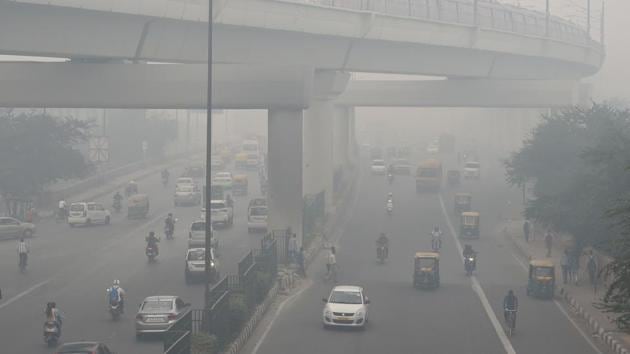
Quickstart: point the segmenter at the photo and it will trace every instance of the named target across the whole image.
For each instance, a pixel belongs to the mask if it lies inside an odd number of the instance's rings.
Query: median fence
[[[239,335],[243,327],[256,310],[257,306],[263,302],[276,281],[278,266],[278,246],[273,234],[268,234],[261,242],[261,248],[249,252],[238,262],[238,274],[228,274],[212,286],[208,293],[208,301],[209,307],[205,309],[194,309],[190,311],[190,316],[185,322],[178,326],[174,325],[164,337],[164,354],[213,353],[220,353]]]

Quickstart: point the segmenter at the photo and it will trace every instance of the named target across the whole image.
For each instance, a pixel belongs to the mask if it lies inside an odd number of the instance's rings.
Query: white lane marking
[[[48,283],[49,283],[50,279],[48,279],[39,283],[38,283],[24,291],[16,295],[9,299],[5,302],[1,304],[0,305],[0,309],[6,307],[12,303],[27,295],[37,289]]]
[[[516,352],[506,335],[501,324],[493,310],[489,302],[485,293],[477,279],[473,274],[471,277],[472,288],[479,298],[483,307],[493,326],[497,335],[499,338],[507,354],[516,354]],[[439,195],[439,199],[442,212],[446,220],[451,234],[456,244],[462,264],[464,263],[463,252],[462,246],[458,239],[454,228],[447,213],[443,199],[441,195]]]
[[[302,292],[309,288],[313,283],[312,281],[308,286],[304,287],[294,294],[290,296],[281,303],[276,310],[271,320],[267,325],[265,329],[252,351],[251,354],[256,354],[260,347],[262,345],[273,326],[275,321],[279,316],[285,305],[286,305],[291,301],[298,297]]]
[[[599,354],[604,354],[595,344],[591,339],[579,326],[570,316],[566,311],[560,302],[555,299],[553,301],[560,311],[568,320],[574,327],[578,332],[592,348],[595,352]],[[528,273],[528,266],[524,264],[520,258],[512,252],[512,255],[516,260],[519,265],[520,265],[524,272]]]

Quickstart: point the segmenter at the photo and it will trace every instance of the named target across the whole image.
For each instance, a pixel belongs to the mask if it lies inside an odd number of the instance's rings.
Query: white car
[[[368,306],[370,302],[362,287],[358,286],[345,286],[341,285],[333,288],[328,298],[323,298],[325,305],[323,311],[323,326],[326,328],[332,326],[357,327],[364,328],[368,320]]]
[[[188,248],[200,247],[205,247],[205,220],[195,220],[191,225],[189,231]],[[213,233],[211,248],[218,248],[218,240]],[[211,234],[213,232],[212,225],[210,227]]]
[[[463,174],[465,179],[479,179],[480,177],[480,163],[475,161],[469,161],[465,163],[464,168]]]
[[[176,188],[180,187],[181,186],[194,186],[195,184],[193,178],[189,177],[179,177],[176,181]]]
[[[220,224],[227,226],[231,226],[233,223],[233,208],[228,206],[226,200],[211,200],[211,220],[213,225]]]
[[[267,231],[268,225],[268,209],[267,205],[253,205],[248,208],[248,232],[252,233],[256,231]]]
[[[199,189],[195,185],[181,184],[176,187],[174,195],[174,206],[187,205],[199,205],[201,202],[201,193]]]
[[[439,147],[438,143],[434,142],[431,142],[427,147],[427,152],[432,154],[439,153]]]
[[[231,173],[229,172],[217,172],[212,180],[212,184],[215,185],[220,186],[226,189],[231,189],[233,185],[233,178]]]
[[[203,280],[205,276],[205,248],[189,248],[186,253],[186,258],[185,279],[187,284],[191,283],[196,279]],[[218,279],[217,260],[213,248],[210,249],[211,254],[210,261],[212,279]]]
[[[99,223],[105,224],[109,224],[111,216],[110,211],[104,208],[102,204],[93,202],[80,202],[76,203],[72,203],[70,206],[68,218],[68,224],[72,227],[76,225],[87,225]]]
[[[385,161],[382,159],[373,159],[372,162],[371,166],[371,170],[373,174],[381,174],[379,175],[385,174],[387,170]]]

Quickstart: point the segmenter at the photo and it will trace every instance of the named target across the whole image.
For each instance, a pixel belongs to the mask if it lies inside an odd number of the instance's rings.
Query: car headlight
[[[324,312],[325,317],[330,317],[328,318],[332,317],[332,311],[331,311],[328,309],[327,308]]]
[[[362,310],[360,310],[355,313],[355,317],[362,318],[364,315],[364,311]]]

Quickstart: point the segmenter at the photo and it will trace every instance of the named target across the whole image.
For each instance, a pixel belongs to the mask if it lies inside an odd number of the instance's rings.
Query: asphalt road
[[[521,202],[518,191],[508,190],[500,163],[489,160],[480,181],[467,181],[457,188],[444,188],[440,194],[416,194],[413,177],[397,177],[393,186],[389,186],[383,176],[373,176],[365,169],[362,175],[356,201],[337,242],[338,249],[339,285],[362,285],[370,299],[369,322],[365,330],[351,330],[323,329],[321,321],[323,305],[321,298],[327,296],[333,285],[323,281],[324,264],[321,257],[309,271],[310,285],[282,306],[280,311],[273,311],[248,345],[244,352],[260,354],[285,353],[342,354],[397,353],[477,353],[482,354],[505,353],[599,353],[569,320],[560,304],[553,301],[528,298],[525,293],[527,273],[499,232],[501,220]],[[456,239],[452,234],[449,222],[458,230],[460,221],[452,214],[452,195],[457,190],[473,192],[473,207],[481,213],[481,236],[479,240],[468,241],[479,254],[477,270],[474,279],[465,275]],[[430,231],[437,223],[444,232],[441,259],[441,287],[433,291],[416,290],[412,286],[413,256],[416,251],[430,249]],[[503,334],[502,299],[509,289],[513,288],[520,301],[516,335],[509,339]],[[390,259],[383,265],[376,263],[375,239],[382,230],[390,234]],[[394,214],[389,218],[385,212],[385,201],[388,190],[394,193]],[[492,317],[499,319],[493,324]]]
[[[30,241],[31,251],[28,268],[24,274],[20,273],[17,266],[16,241],[0,241],[0,286],[3,298],[0,302],[0,353],[13,354],[49,353],[53,351],[44,345],[42,335],[43,313],[46,302],[55,301],[65,316],[61,341],[94,340],[103,341],[118,353],[162,353],[162,342],[157,338],[150,338],[139,341],[135,339],[134,324],[137,306],[148,295],[178,295],[198,309],[203,306],[203,288],[201,284],[186,285],[184,275],[184,258],[187,245],[187,226],[200,216],[200,206],[174,208],[172,199],[174,178],[166,189],[162,185],[158,174],[138,182],[141,192],[149,195],[151,208],[149,216],[142,220],[127,220],[125,206],[121,214],[114,214],[110,226],[73,227],[50,220],[40,221],[35,237]],[[233,227],[214,232],[219,241],[219,271],[234,273],[239,259],[250,249],[259,247],[261,235],[247,233],[246,209],[249,198],[260,195],[256,171],[249,172],[250,192],[247,197],[235,197],[235,221]],[[169,211],[178,219],[174,240],[167,240],[162,236],[159,256],[156,263],[148,264],[144,254],[146,234],[153,229],[158,235],[163,233],[163,221]],[[118,322],[112,321],[107,308],[106,290],[114,279],[119,279],[127,293],[125,314]],[[100,200],[107,206],[111,205],[111,194]],[[181,175],[181,170],[171,170],[171,176]]]

